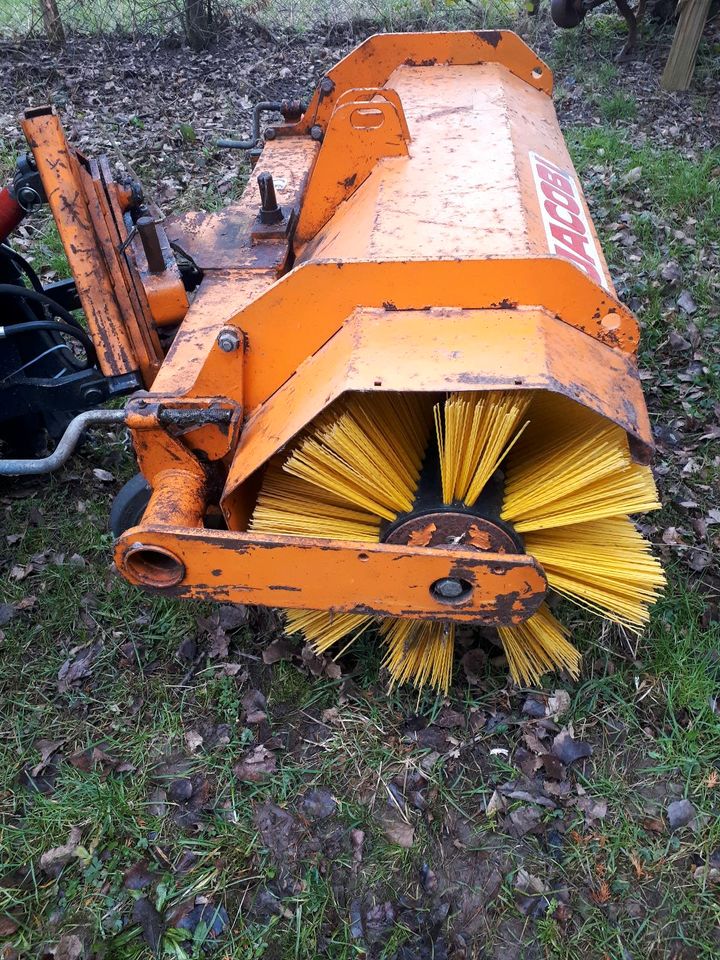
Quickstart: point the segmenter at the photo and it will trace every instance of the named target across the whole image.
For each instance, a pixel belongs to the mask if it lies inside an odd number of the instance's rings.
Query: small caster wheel
[[[110,529],[115,538],[119,537],[128,529],[140,523],[150,498],[152,490],[142,474],[137,474],[125,483],[113,501],[110,513]]]

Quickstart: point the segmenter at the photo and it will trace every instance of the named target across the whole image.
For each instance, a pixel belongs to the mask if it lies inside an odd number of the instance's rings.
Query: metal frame
[[[108,369],[143,367],[152,390],[130,402],[126,415],[142,472],[153,491],[143,522],[119,537],[114,554],[119,571],[133,583],[183,596],[499,625],[521,622],[537,609],[546,592],[545,576],[536,561],[522,554],[262,536],[245,531],[265,464],[337,398],[351,391],[548,390],[582,404],[626,429],[636,457],[647,463],[653,444],[636,367],[638,321],[617,299],[599,249],[595,278],[549,248],[530,160],[538,152],[572,184],[589,224],[589,215],[551,105],[551,72],[517,36],[507,31],[373,36],[327,73],[301,119],[274,128],[255,166],[273,217],[260,216],[258,184],[252,178],[239,201],[219,213],[172,216],[147,237],[126,193],[109,181],[107,166],[89,167],[68,149],[53,115],[34,113],[25,124],[96,341]],[[203,276],[191,304],[179,296],[168,252],[183,252]],[[459,577],[474,587],[459,605],[447,605],[429,591],[434,580]],[[183,319],[161,364],[156,326],[175,321]],[[229,530],[206,529],[203,518],[221,505]],[[586,242],[598,244],[590,224]]]

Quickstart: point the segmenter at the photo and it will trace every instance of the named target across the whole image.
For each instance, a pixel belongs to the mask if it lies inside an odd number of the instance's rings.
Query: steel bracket
[[[295,234],[295,243],[302,244],[313,238],[331,218],[341,203],[349,199],[367,178],[380,160],[390,157],[403,157],[408,155],[409,130],[399,97],[395,91],[364,88],[346,92],[334,109],[304,195]]]

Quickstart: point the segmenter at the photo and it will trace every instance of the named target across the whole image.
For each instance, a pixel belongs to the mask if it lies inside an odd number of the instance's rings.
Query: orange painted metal
[[[298,266],[232,316],[223,309],[223,316],[245,332],[247,339],[244,403],[248,413],[264,402],[294,374],[300,364],[335,334],[358,307],[419,311],[427,308],[506,309],[537,305],[596,340],[629,356],[634,354],[639,335],[636,318],[613,297],[565,260],[550,257],[541,259],[464,261],[458,260],[351,262],[341,263],[313,262]],[[508,326],[502,334],[508,350],[513,351],[512,330]],[[193,359],[194,366],[206,365],[210,358],[195,351]],[[199,350],[213,346],[208,335]]]
[[[544,311],[529,309],[507,310],[459,310],[393,311],[358,309],[330,340],[298,367],[297,372],[273,395],[272,401],[258,406],[246,423],[237,446],[223,495],[223,503],[230,526],[236,526],[235,492],[279,451],[285,447],[316,417],[344,393],[384,391],[438,393],[461,390],[545,390],[562,395],[595,411],[602,417],[617,423],[635,440],[642,459],[648,459],[652,437],[637,370],[632,360],[619,351],[612,350]]]
[[[81,178],[79,163],[69,148],[57,117],[49,111],[39,113],[32,111],[24,120],[22,126],[35,160],[83,305],[101,368],[108,375],[134,372],[138,367],[134,347],[125,329],[120,306],[116,300],[111,277],[104,259],[101,243],[96,235],[86,193]]]
[[[377,95],[374,101],[342,99],[333,112],[303,202],[295,235],[297,245],[314,237],[335,213],[339,205],[347,200],[363,183],[384,157],[408,157],[408,126],[398,97],[382,99]]]
[[[168,468],[155,475],[153,491],[144,516],[144,523],[151,525],[161,525],[165,523],[174,523],[185,527],[200,528],[203,524],[207,500],[207,476],[201,470]]]
[[[280,130],[283,135],[307,134],[314,125],[324,129],[334,109],[338,97],[352,87],[392,87],[388,80],[394,70],[402,64],[424,67],[436,65],[471,65],[475,67],[498,63],[525,83],[547,95],[552,93],[552,72],[515,33],[508,31],[487,30],[478,31],[378,34],[368,38],[328,72],[315,93],[303,118],[296,124]]]
[[[146,386],[152,383],[162,360],[162,351],[143,296],[134,283],[128,266],[120,254],[120,246],[124,237],[120,232],[104,187],[100,166],[96,161],[87,161],[69,147],[58,118],[49,107],[28,111],[23,122],[23,130],[33,153],[83,307],[102,371],[108,376],[140,371]]]
[[[183,398],[161,397],[156,394],[140,394],[129,400],[126,409],[126,423],[131,432],[136,455],[143,474],[153,488],[158,484],[156,477],[170,470],[179,470],[205,477],[211,468],[216,472],[223,461],[236,446],[241,427],[242,409],[232,401],[215,397],[196,400]]]
[[[201,531],[145,524],[127,531],[115,545],[116,564],[132,582],[152,588],[156,586],[136,568],[128,567],[125,558],[141,549],[165,549],[185,567],[184,579],[172,590],[175,595],[239,602],[279,605],[290,608],[310,608],[467,622],[481,621],[489,624],[522,622],[536,610],[544,598],[547,582],[537,562],[530,556],[484,553],[473,550],[423,549],[376,543],[369,544],[206,530]],[[429,586],[444,577],[458,577],[470,583],[473,592],[462,603],[449,605],[434,598]]]
[[[246,531],[265,465],[343,394],[372,391],[443,393],[448,390],[546,390],[583,405],[626,429],[635,457],[647,463],[653,443],[636,367],[639,324],[617,297],[553,108],[551,72],[515,34],[499,31],[385,35],[370,38],[327,73],[300,121],[279,125],[263,149],[254,172],[272,173],[285,222],[269,231],[258,221],[259,192],[253,175],[239,201],[216,213],[191,213],[169,218],[158,228],[168,270],[152,274],[138,239],[128,234],[129,193],[100,166],[99,175],[69,152],[47,116],[26,120],[66,248],[92,247],[89,256],[76,256],[73,270],[107,369],[144,369],[153,389],[130,403],[127,416],[140,465],[154,492],[144,521],[121,537],[116,546],[117,567],[131,582],[181,595],[287,606],[502,624],[520,622],[536,610],[547,588],[542,570],[530,557],[418,545],[364,544],[251,534]],[[466,606],[449,607],[432,596],[429,585],[445,576],[461,576],[474,586]],[[199,288],[187,299],[170,262],[170,244],[203,271]],[[160,369],[147,331],[180,321]],[[228,530],[204,529],[204,517],[221,506]],[[76,188],[82,227],[65,210]],[[127,246],[117,266],[111,253],[124,240]],[[47,158],[63,155],[64,167],[52,170]],[[85,210],[93,190],[97,209]]]

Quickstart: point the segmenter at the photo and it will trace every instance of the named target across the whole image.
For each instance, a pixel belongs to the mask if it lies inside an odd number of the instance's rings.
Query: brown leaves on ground
[[[60,694],[65,693],[81,680],[91,675],[94,664],[103,647],[102,643],[96,642],[74,648],[68,658],[61,667],[58,673],[58,682],[57,687]]]
[[[49,850],[42,854],[40,858],[40,867],[44,872],[53,877],[57,877],[68,863],[75,858],[81,839],[82,833],[80,827],[72,827],[66,843]]]
[[[101,779],[105,779],[111,772],[119,774],[132,772],[136,769],[131,763],[117,759],[108,752],[107,744],[102,743],[84,750],[80,750],[67,757],[67,761],[75,768],[84,772],[99,771],[101,775]]]
[[[261,782],[275,773],[277,765],[275,754],[262,745],[258,745],[243,757],[233,768],[235,775],[238,779],[253,782]]]
[[[391,843],[402,848],[409,848],[413,846],[415,835],[415,831],[413,825],[405,819],[394,806],[388,804],[384,809],[377,814],[377,819],[386,839]]]
[[[243,698],[242,705],[245,712],[245,722],[250,725],[259,724],[267,718],[266,710],[267,706],[266,698],[260,690],[254,689],[247,692]]]
[[[148,897],[142,897],[134,903],[132,914],[132,920],[140,926],[143,939],[153,953],[158,953],[165,928],[165,924],[162,917]]]
[[[592,753],[592,748],[590,744],[585,742],[575,740],[569,729],[565,729],[556,736],[553,741],[552,752],[561,762],[567,766],[579,760],[589,758]]]

